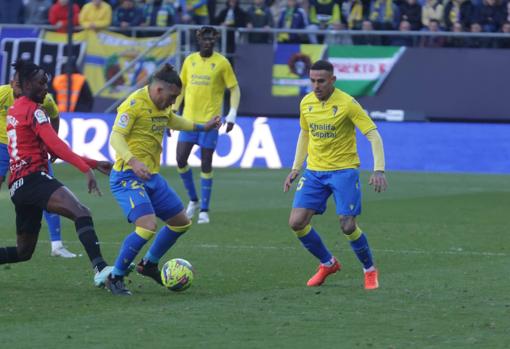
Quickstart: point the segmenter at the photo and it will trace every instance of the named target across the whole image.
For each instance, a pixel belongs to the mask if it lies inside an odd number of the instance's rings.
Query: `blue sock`
[[[202,173],[201,176],[201,192],[202,196],[201,207],[201,211],[208,211],[209,209],[210,200],[212,188],[213,181],[212,172],[210,173]]]
[[[44,217],[46,221],[48,226],[48,230],[51,242],[52,241],[60,241],[61,239],[61,227],[60,216],[57,214],[52,213],[45,211],[43,211]]]
[[[191,201],[198,201],[198,197],[196,191],[193,179],[192,169],[188,166],[187,166],[183,168],[178,168],[178,171],[183,182],[189,197]]]
[[[365,270],[373,266],[373,261],[371,251],[365,234],[357,227],[355,233],[354,231],[351,235],[347,235],[347,237],[350,241],[350,244],[352,249],[361,263],[362,263]]]
[[[144,259],[157,264],[164,254],[174,245],[177,240],[182,234],[171,230],[167,225],[161,228],[151,246],[144,257]]]
[[[115,262],[114,267],[112,274],[116,276],[121,276],[125,275],[126,271],[131,263],[144,245],[148,240],[143,238],[135,232],[132,232],[125,238]]]
[[[332,255],[326,247],[322,241],[318,233],[309,225],[299,232],[295,232],[298,234],[298,237],[304,247],[312,254],[319,259],[321,263],[327,263],[332,259]]]

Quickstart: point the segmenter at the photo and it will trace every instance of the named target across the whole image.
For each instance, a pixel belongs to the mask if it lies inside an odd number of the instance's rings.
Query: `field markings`
[[[372,248],[372,251],[379,253],[400,254],[433,255],[446,255],[469,256],[505,257],[509,257],[510,253],[499,252],[477,251],[467,251],[460,248],[456,248],[448,251],[414,250],[406,250],[388,249]],[[291,246],[279,246],[257,245],[243,245],[221,244],[195,244],[186,247],[209,249],[224,249],[229,250],[233,249],[256,250],[296,250],[301,249],[301,247]],[[122,242],[100,241],[101,245],[115,245],[119,246]],[[1,239],[1,243],[15,243],[16,240],[12,239]],[[76,241],[66,241],[67,244],[78,245],[82,243]],[[37,242],[50,244],[50,240],[40,240]],[[344,248],[339,250],[349,250]]]

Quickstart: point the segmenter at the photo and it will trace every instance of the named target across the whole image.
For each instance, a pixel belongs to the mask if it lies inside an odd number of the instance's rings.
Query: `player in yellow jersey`
[[[388,187],[384,173],[385,167],[384,154],[382,140],[374,123],[354,98],[334,87],[335,79],[331,62],[321,60],[311,65],[310,78],[313,90],[302,99],[300,106],[300,121],[301,131],[299,137],[293,166],[284,183],[284,191],[287,192],[299,174],[305,160],[308,164],[298,183],[289,220],[289,224],[305,248],[321,262],[318,270],[307,283],[308,286],[320,286],[328,276],[340,270],[341,265],[325,246],[319,235],[310,224],[313,215],[324,213],[329,196],[333,195],[342,231],[348,239],[353,250],[363,266],[365,277],[365,289],[369,290],[379,288],[378,272],[374,265],[370,248],[366,236],[357,225],[356,218],[361,212],[361,191],[358,168],[360,163],[357,151],[355,127],[359,129],[370,141],[374,160],[374,171],[368,183],[373,186],[376,192],[384,191]]]
[[[230,109],[225,118],[227,124],[226,132],[230,132],[234,125],[240,100],[240,92],[237,80],[231,65],[225,57],[214,51],[214,46],[219,34],[213,27],[204,26],[196,33],[200,51],[190,55],[185,59],[181,71],[181,79],[183,83],[183,92],[175,104],[174,110],[178,110],[183,98],[184,102],[183,117],[192,121],[203,123],[220,114],[222,107],[225,88],[230,90]],[[209,223],[210,219],[208,213],[213,181],[212,161],[218,138],[218,130],[212,130],[206,133],[188,132],[180,132],[178,141],[176,155],[178,170],[182,179],[190,200],[186,212],[190,220],[200,207],[198,223]],[[188,165],[188,158],[195,143],[201,147],[201,194],[202,198],[200,203],[194,184],[192,172]]]
[[[6,177],[9,166],[9,157],[7,149],[8,140],[6,130],[6,123],[7,111],[14,103],[15,98],[21,97],[21,90],[17,73],[16,72],[10,85],[4,85],[0,86],[0,187]],[[51,243],[51,256],[67,258],[74,258],[76,255],[63,246],[61,235],[61,226],[60,217],[56,214],[50,213],[45,210],[44,215],[48,228],[49,235]],[[51,123],[54,129],[58,132],[59,124],[59,114],[57,105],[49,93],[47,93],[42,106],[46,111],[50,118]],[[50,162],[49,165],[49,174],[53,177],[53,170]]]
[[[155,239],[148,251],[136,268],[140,274],[150,277],[161,285],[161,279],[158,264],[160,259],[180,237],[190,228],[191,224],[185,213],[183,204],[178,196],[159,173],[163,136],[168,128],[176,130],[183,130],[203,132],[220,126],[220,117],[210,119],[204,124],[198,124],[177,116],[172,112],[170,107],[181,92],[182,84],[178,74],[171,65],[165,64],[155,72],[148,85],[132,93],[118,108],[117,115],[110,138],[110,144],[116,152],[116,160],[110,178],[111,190],[129,222],[134,223],[136,229],[125,238],[114,266],[106,281],[107,288],[115,295],[131,295],[130,291],[126,289],[123,279],[131,263],[145,243],[155,235]],[[166,223],[156,235],[157,218]]]

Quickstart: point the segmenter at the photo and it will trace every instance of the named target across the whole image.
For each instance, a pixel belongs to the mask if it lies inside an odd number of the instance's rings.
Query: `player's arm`
[[[178,116],[172,113],[168,123],[168,128],[175,130],[190,131],[195,131],[199,132],[208,131],[214,128],[218,128],[221,124],[221,121],[219,115],[210,120],[205,124],[197,124],[187,119]]]
[[[151,174],[148,168],[144,163],[140,161],[133,155],[125,138],[125,135],[119,132],[114,129],[110,136],[110,144],[120,158],[131,167],[134,173],[140,178],[144,180],[150,179]]]
[[[91,168],[80,156],[76,154],[68,147],[66,143],[61,140],[51,125],[46,115],[42,109],[36,109],[34,113],[34,130],[44,143],[52,154],[65,161],[70,163],[84,173],[88,172]]]
[[[177,114],[180,114],[179,111],[183,102],[185,93],[185,87],[183,86],[181,90],[181,94],[177,97],[175,102],[172,107],[172,111]]]
[[[371,177],[368,184],[373,185],[375,192],[381,192],[387,189],[387,183],[384,172],[385,170],[385,161],[383,145],[382,139],[377,129],[373,129],[366,133],[365,135],[370,142],[372,150],[374,165],[374,171]]]
[[[228,113],[225,118],[226,124],[227,122],[227,127],[226,131],[227,133],[231,131],[232,130],[236,120],[238,107],[239,107],[241,95],[239,85],[236,85],[229,89],[230,91],[230,109]]]
[[[187,84],[187,73],[188,59],[186,58],[183,63],[180,75],[180,78],[182,83],[182,87],[180,95],[177,98],[173,106],[172,107],[172,111],[174,111],[174,113],[179,114],[180,109],[184,100],[185,93]]]
[[[133,103],[133,99],[129,98],[119,106],[118,111],[110,137],[110,144],[120,158],[131,167],[134,173],[140,178],[144,180],[150,179],[151,174],[147,166],[133,155],[127,141],[126,137],[130,135],[134,124],[135,124],[138,115],[138,108],[142,104],[140,100],[139,103]]]
[[[71,164],[87,175],[88,188],[88,192],[101,196],[101,192],[97,184],[94,173],[88,163],[80,156],[75,153],[68,147],[66,143],[61,140],[53,128],[48,118],[42,109],[35,109],[34,114],[33,129],[36,134],[43,142],[49,150],[51,154]]]
[[[309,140],[309,136],[308,131],[301,129],[297,142],[295,156],[291,171],[287,177],[284,183],[284,192],[287,192],[290,188],[293,182],[299,175],[301,169],[307,156],[307,152]]]
[[[374,171],[369,180],[369,184],[373,185],[375,192],[383,192],[387,187],[387,182],[385,176],[385,161],[383,143],[380,135],[375,124],[355,99],[353,99],[349,106],[350,110],[348,114],[355,125],[367,138],[371,144],[374,166]]]

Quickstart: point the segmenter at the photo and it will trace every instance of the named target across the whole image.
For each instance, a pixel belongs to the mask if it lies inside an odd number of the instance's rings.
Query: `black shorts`
[[[51,195],[58,189],[64,185],[57,180],[44,172],[37,172],[21,178],[14,182],[9,188],[12,202],[14,203],[16,215],[16,226],[17,234],[22,233],[38,234],[41,227],[42,213],[46,208]]]

